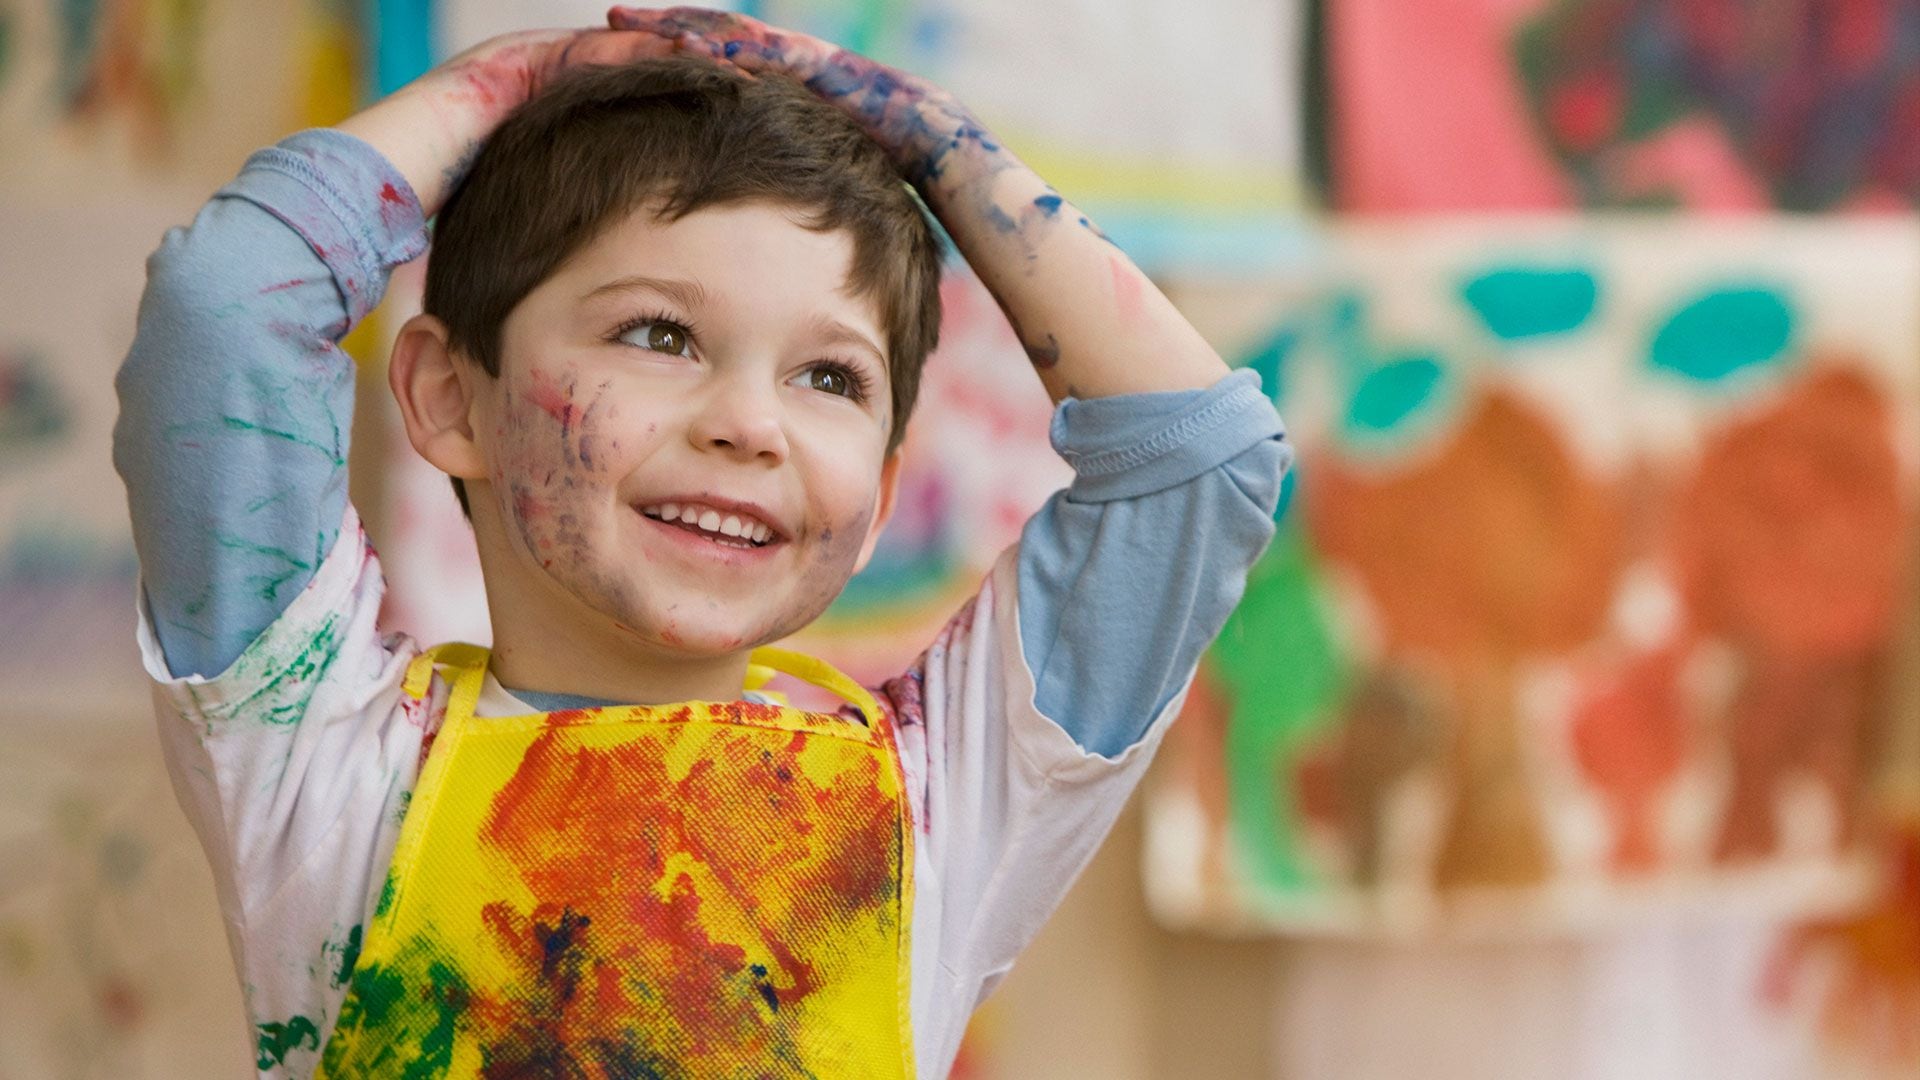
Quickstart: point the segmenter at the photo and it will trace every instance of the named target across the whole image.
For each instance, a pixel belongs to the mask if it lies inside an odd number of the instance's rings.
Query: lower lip
[[[772,558],[781,542],[776,540],[761,546],[736,547],[720,543],[692,530],[635,512],[644,527],[662,535],[663,539],[688,554],[725,566],[746,567],[761,565]]]

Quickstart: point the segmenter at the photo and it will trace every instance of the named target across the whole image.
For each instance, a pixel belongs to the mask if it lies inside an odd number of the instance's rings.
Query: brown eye
[[[841,396],[848,396],[852,389],[846,373],[830,368],[813,368],[810,374],[810,385],[812,389]]]
[[[679,354],[685,351],[687,344],[687,337],[685,329],[669,322],[657,321],[646,326],[646,344],[649,349],[670,354]]]

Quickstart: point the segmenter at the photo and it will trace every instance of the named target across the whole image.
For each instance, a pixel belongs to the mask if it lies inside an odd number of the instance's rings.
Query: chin
[[[617,622],[619,629],[652,646],[690,657],[716,657],[734,654],[777,640],[798,628],[769,630],[765,626],[698,624],[676,619],[655,617],[642,622],[649,630],[640,630],[626,622]]]

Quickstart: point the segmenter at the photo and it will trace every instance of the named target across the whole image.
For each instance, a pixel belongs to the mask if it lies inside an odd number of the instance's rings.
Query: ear
[[[877,495],[877,506],[854,569],[855,574],[865,568],[874,552],[878,539],[889,521],[895,506],[901,462],[901,451],[897,447],[889,452],[883,465]]]
[[[474,374],[451,353],[447,325],[435,316],[420,313],[405,322],[396,339],[389,366],[389,383],[400,410],[410,444],[429,462],[450,476],[470,480],[484,480],[487,476],[486,462],[475,438],[471,420],[473,405],[469,381]]]

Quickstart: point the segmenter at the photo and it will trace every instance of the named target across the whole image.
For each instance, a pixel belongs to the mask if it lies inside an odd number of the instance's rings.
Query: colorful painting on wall
[[[1174,739],[1174,766],[1154,795],[1147,876],[1157,910],[1171,922],[1341,931],[1549,931],[1603,925],[1638,911],[1732,899],[1782,916],[1840,910],[1863,899],[1876,879],[1868,798],[1875,741],[1889,712],[1893,648],[1905,612],[1920,441],[1920,228],[1911,223],[1729,225],[1533,219],[1337,229],[1338,284],[1289,310],[1249,360],[1276,390],[1302,454],[1278,536],[1202,670]]]
[[[1824,4],[1795,0],[1472,0],[1442,5],[1409,5],[1386,0],[1343,0],[1329,6],[1335,206],[1364,213],[1571,208],[1681,208],[1701,210],[1883,210],[1910,207],[1920,199],[1920,8],[1903,0]]]
[[[1037,4],[1016,0],[737,0],[711,4],[820,37],[933,80],[953,91],[1010,147],[1091,216],[1150,274],[1190,271],[1272,272],[1299,244],[1298,212],[1307,201],[1302,150],[1303,5],[1295,0],[1211,0],[1202,5],[1074,0]],[[435,9],[442,56],[504,31],[528,27],[596,24],[608,5],[594,0],[443,0]],[[1231,63],[1217,62],[1224,34],[1237,42]]]

